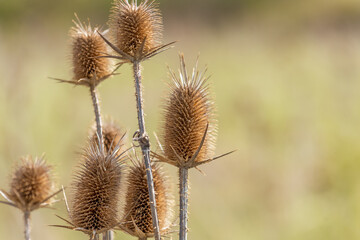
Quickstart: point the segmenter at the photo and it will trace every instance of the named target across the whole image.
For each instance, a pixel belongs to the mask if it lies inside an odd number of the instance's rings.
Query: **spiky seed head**
[[[145,41],[142,54],[146,54],[156,47],[161,44],[162,33],[163,27],[161,14],[155,2],[150,0],[146,0],[137,5],[137,1],[128,2],[127,0],[114,0],[114,4],[110,18],[109,24],[112,37],[115,44],[122,51],[131,56],[136,55],[141,48],[143,41]]]
[[[170,84],[170,92],[166,100],[164,111],[165,118],[163,135],[164,149],[166,157],[170,163],[178,167],[183,166],[190,168],[195,166],[185,166],[194,155],[199,148],[207,127],[206,137],[199,153],[195,160],[195,163],[202,162],[213,155],[217,129],[217,123],[214,117],[214,105],[209,92],[209,87],[207,83],[208,78],[204,76],[206,71],[200,73],[197,69],[197,63],[190,76],[187,72],[185,64],[184,56],[180,54],[180,75],[176,77],[175,73],[170,70],[170,74],[172,81]]]
[[[72,185],[73,189],[73,197],[71,201],[70,212],[71,221],[74,227],[92,236],[103,232],[116,226],[118,222],[118,201],[119,199],[122,174],[122,162],[117,154],[118,148],[104,155],[100,150],[97,144],[94,144],[90,139],[90,144],[83,154],[83,161],[79,170],[76,174]]]
[[[35,157],[35,160],[30,156],[22,158],[21,162],[16,168],[12,175],[9,194],[9,198],[17,207],[23,211],[31,211],[36,209],[40,207],[45,204],[49,204],[52,200],[47,198],[52,194],[53,186],[51,168],[45,161],[42,156],[41,158]]]
[[[104,123],[102,127],[104,142],[105,152],[112,152],[117,147],[119,147],[118,154],[122,153],[121,152],[122,147],[125,141],[124,138],[124,133],[115,121],[111,119],[107,119]],[[91,133],[91,138],[93,142],[93,143],[98,144],[98,138],[96,130],[96,125],[93,126]]]
[[[98,27],[92,28],[89,22],[86,26],[86,24],[81,23],[78,18],[77,21],[73,21],[75,26],[71,28],[70,33],[71,38],[72,42],[72,59],[73,65],[74,81],[78,81],[84,79],[93,79],[97,81],[111,74],[111,62],[109,58],[102,58],[107,52],[107,46],[100,36],[96,31],[100,31]]]
[[[147,237],[152,237],[154,234],[148,189],[145,163],[138,161],[133,161],[133,166],[130,167],[127,177],[127,184],[126,201],[124,211],[125,217],[122,222],[124,223],[123,228],[125,231],[134,236],[142,238]],[[158,164],[154,163],[152,165],[152,169],[154,184],[156,205],[159,222],[160,232],[163,234],[167,232],[171,226],[171,221],[173,213],[172,211],[174,203],[168,179],[163,170]]]

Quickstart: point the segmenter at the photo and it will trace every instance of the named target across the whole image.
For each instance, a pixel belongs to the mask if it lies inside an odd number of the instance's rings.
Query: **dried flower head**
[[[162,32],[163,28],[162,23],[162,17],[160,11],[159,11],[155,2],[146,0],[137,5],[137,1],[132,0],[131,3],[126,0],[115,0],[110,17],[109,25],[113,40],[115,44],[114,45],[126,54],[131,56],[144,55],[150,52],[161,44]]]
[[[212,156],[214,149],[214,145],[216,137],[217,125],[214,116],[214,109],[213,102],[209,94],[209,87],[206,82],[208,78],[204,76],[205,72],[199,72],[196,66],[193,70],[192,74],[188,75],[185,65],[184,56],[180,55],[180,74],[178,78],[174,72],[170,71],[171,77],[173,81],[170,85],[170,93],[166,101],[165,109],[165,123],[163,135],[164,147],[166,162],[174,165],[180,167],[190,168],[195,167]]]
[[[89,22],[87,26],[86,23],[82,24],[77,17],[77,21],[73,21],[76,26],[71,28],[70,33],[71,38],[72,42],[72,57],[74,77],[73,84],[79,84],[88,85],[92,83],[96,85],[106,78],[112,74],[111,66],[111,62],[109,58],[101,57],[107,53],[107,46],[98,33],[99,29],[98,27],[92,28]]]
[[[69,228],[81,231],[89,235],[94,238],[99,234],[116,226],[119,222],[118,215],[118,204],[122,174],[122,164],[121,157],[118,153],[119,147],[105,155],[101,153],[98,145],[90,141],[90,146],[83,152],[83,162],[79,170],[76,174],[73,184],[73,197],[70,208],[70,217],[71,221],[66,221],[73,226]]]
[[[124,138],[125,134],[114,120],[110,119],[109,119],[104,122],[102,129],[104,142],[105,152],[112,152],[117,147],[119,147],[118,154],[122,153],[121,152],[122,147],[124,144],[125,140]],[[97,144],[98,142],[98,138],[96,130],[96,126],[95,125],[92,129],[91,134],[91,138],[93,142]]]
[[[43,157],[34,159],[30,156],[22,158],[21,164],[17,166],[12,176],[9,193],[2,190],[1,192],[4,197],[9,201],[7,202],[3,202],[18,208],[24,212],[30,212],[38,208],[48,206],[52,201],[52,197],[59,192],[52,194],[53,186],[51,170],[51,167],[45,163]]]
[[[146,168],[144,163],[138,160],[134,160],[127,177],[127,186],[126,201],[124,211],[125,216],[122,222],[124,224],[120,227],[131,235],[141,238],[150,237],[154,236],[152,219],[146,174]],[[154,187],[156,195],[155,197],[159,222],[160,232],[163,234],[167,233],[171,226],[172,210],[174,204],[173,197],[171,194],[170,186],[168,180],[159,164],[153,163],[152,166],[152,170],[154,182]]]

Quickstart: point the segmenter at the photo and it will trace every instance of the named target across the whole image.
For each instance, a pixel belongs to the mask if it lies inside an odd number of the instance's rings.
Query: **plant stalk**
[[[30,237],[31,228],[30,230],[30,213],[29,211],[25,211],[24,214],[24,219],[25,229],[24,233],[25,235],[25,240],[28,240],[32,239]]]
[[[104,142],[102,128],[102,122],[101,117],[99,100],[95,85],[91,85],[90,88],[91,96],[94,110],[96,125],[96,130],[98,138],[98,145],[101,153],[104,154],[105,150],[104,149]],[[103,234],[103,240],[111,240],[113,239],[113,235],[111,230],[107,231]],[[99,239],[98,235],[97,238],[98,239]]]
[[[134,61],[133,64],[134,77],[135,81],[136,99],[137,110],[139,130],[139,142],[143,155],[146,168],[147,181],[149,194],[150,203],[154,232],[154,236],[156,240],[161,240],[159,228],[159,223],[157,214],[155,194],[153,178],[150,160],[150,146],[149,139],[146,133],[144,116],[143,107],[142,89],[140,64],[138,61]]]
[[[90,87],[90,91],[93,105],[95,117],[96,124],[96,128],[99,142],[99,148],[102,153],[104,153],[104,143],[102,131],[102,123],[100,109],[98,94],[97,95],[96,87],[92,85]]]
[[[187,231],[188,211],[188,169],[183,167],[179,168],[180,191],[180,223],[179,240],[187,240]]]
[[[103,240],[112,240],[113,238],[113,231],[109,231],[111,230],[107,231],[104,233],[103,234]]]

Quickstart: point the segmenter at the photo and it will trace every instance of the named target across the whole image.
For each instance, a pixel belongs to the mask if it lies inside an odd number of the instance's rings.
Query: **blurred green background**
[[[174,48],[143,64],[145,108],[148,132],[161,133],[161,106],[168,79],[166,65],[178,69],[178,51],[184,51],[188,66],[192,66],[200,52],[200,67],[207,66],[218,111],[219,129],[217,154],[236,149],[236,153],[203,167],[206,176],[191,170],[190,230],[189,239],[289,240],[317,240],[360,239],[360,0],[307,0],[297,1],[275,0],[201,0],[164,1],[160,5],[165,20],[164,42],[178,40]],[[58,186],[69,186],[72,174],[80,158],[76,153],[84,145],[93,116],[88,90],[59,84],[47,77],[71,78],[70,52],[68,34],[74,11],[85,21],[89,17],[94,24],[106,24],[111,1],[66,0],[62,1],[30,0],[1,0],[0,8],[0,188],[8,189],[9,179],[14,163],[25,154],[41,155],[45,151],[49,162],[54,165]],[[106,81],[101,86],[102,112],[115,118],[131,135],[137,129],[133,83],[129,65],[119,69],[120,75]],[[88,239],[82,233],[48,227],[49,224],[63,224],[54,214],[66,216],[64,202],[54,204],[55,209],[43,209],[33,213],[33,239]],[[23,224],[20,211],[0,204],[0,239],[22,239]],[[173,180],[176,192],[176,171],[166,166]],[[133,239],[118,232],[115,239]]]

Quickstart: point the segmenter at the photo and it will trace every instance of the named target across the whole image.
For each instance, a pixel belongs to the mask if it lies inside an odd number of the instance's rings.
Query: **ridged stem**
[[[179,170],[180,191],[180,223],[179,240],[187,240],[187,231],[188,211],[188,170],[187,168],[181,167]]]
[[[143,107],[142,89],[140,63],[134,60],[133,65],[133,69],[135,82],[136,98],[137,111],[139,130],[139,142],[143,155],[146,168],[147,181],[151,210],[153,225],[154,232],[154,236],[156,240],[161,240],[159,228],[159,223],[157,214],[155,194],[153,178],[150,160],[150,146],[149,139],[146,133],[144,116]]]
[[[109,230],[110,231],[106,231],[104,234],[103,232],[103,240],[112,240],[113,238],[113,232]]]
[[[90,88],[91,96],[94,110],[96,125],[96,130],[98,137],[98,141],[99,148],[101,153],[104,154],[104,142],[102,128],[102,122],[101,117],[99,100],[98,95],[96,89],[96,87],[92,85]],[[112,240],[113,238],[113,236],[111,231],[108,231],[103,234],[103,240]],[[99,239],[98,235],[97,238],[98,239]]]
[[[104,153],[104,143],[102,131],[102,125],[100,109],[99,100],[95,86],[91,86],[90,89],[91,96],[94,110],[96,125],[97,134],[100,142],[99,147],[101,152]]]
[[[30,213],[29,211],[25,211],[24,214],[24,221],[25,229],[24,233],[25,237],[25,240],[31,240],[30,235],[30,230],[31,232],[30,225]]]

